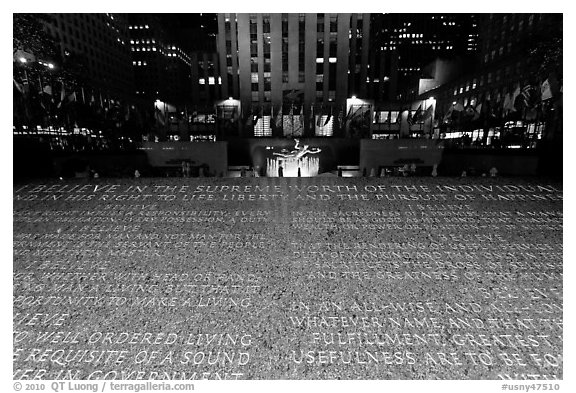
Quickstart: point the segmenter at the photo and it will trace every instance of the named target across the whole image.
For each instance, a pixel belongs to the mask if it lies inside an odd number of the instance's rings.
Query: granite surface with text
[[[13,379],[540,379],[563,379],[562,184],[543,179],[362,178],[138,179],[18,183],[13,187]]]

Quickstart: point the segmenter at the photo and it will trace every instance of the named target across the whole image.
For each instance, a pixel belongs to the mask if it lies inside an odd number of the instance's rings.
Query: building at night
[[[192,60],[188,51],[183,50],[182,45],[176,42],[166,31],[159,16],[148,14],[132,14],[128,17],[130,23],[128,27],[135,81],[135,94],[141,98],[145,98],[148,103],[157,99],[175,106],[182,106],[190,100],[191,94],[191,88]]]
[[[181,43],[186,50],[189,51],[192,65],[191,81],[192,83],[191,101],[194,107],[203,106],[209,106],[214,104],[214,102],[222,98],[219,58],[216,48],[217,24],[217,14],[198,13],[200,14],[180,14],[173,17],[174,21],[168,25],[173,26],[174,34],[179,34]]]
[[[218,31],[217,44],[222,82],[222,96],[238,100],[246,113],[256,112],[259,122],[256,126],[255,135],[272,135],[271,123],[280,113],[291,116],[298,115],[296,132],[292,126],[288,134],[284,125],[284,135],[314,134],[332,135],[332,123],[338,114],[346,110],[348,100],[353,94],[361,97],[367,94],[367,76],[370,33],[370,14],[323,13],[281,14],[243,14],[223,13],[218,15]],[[318,116],[320,127],[313,126]]]
[[[510,120],[505,125],[538,138],[542,137],[545,119],[546,105],[553,101],[543,102],[527,110],[521,106],[530,106],[529,99],[540,96],[544,81],[548,81],[553,95],[558,96],[560,85],[558,72],[550,74],[550,69],[542,70],[544,59],[533,51],[550,40],[558,39],[562,34],[562,14],[481,14],[479,20],[482,27],[479,32],[479,52],[476,64],[457,79],[424,93],[422,99],[434,96],[437,101],[436,114],[442,118],[453,108],[481,111],[483,106],[483,113],[499,119]],[[489,137],[499,134],[497,128],[491,123]],[[473,139],[484,136],[483,130],[477,129],[473,134]],[[458,138],[462,132],[458,131],[454,136]],[[523,99],[518,102],[514,102],[519,96]]]
[[[371,94],[377,99],[406,100],[417,96],[418,92],[416,88],[419,78],[433,77],[426,66],[438,59],[460,59],[464,61],[474,58],[478,50],[478,28],[477,14],[420,14],[416,13],[406,14],[371,14],[371,59],[369,80],[372,89]]]
[[[88,84],[107,96],[121,97],[125,98],[130,96],[133,89],[133,77],[130,51],[128,22],[126,14],[84,14],[59,13],[61,14],[51,14],[49,18],[43,19],[46,29],[59,45],[63,61],[73,56],[84,64],[86,68],[85,78]]]
[[[163,153],[173,150],[172,142],[211,142],[204,145],[178,145],[190,150],[189,162],[201,177],[197,152],[210,150],[204,146],[216,146],[216,156],[206,153],[202,173],[242,172],[250,168],[265,176],[279,176],[281,165],[286,175],[322,173],[327,170],[348,175],[389,174],[409,163],[432,169],[426,152],[474,147],[506,156],[511,146],[531,156],[550,151],[548,167],[557,169],[562,129],[562,14],[377,14],[333,13],[221,13],[217,14],[22,14],[14,17],[14,134],[24,151],[32,139],[50,151],[121,150],[127,147]],[[167,175],[186,167],[176,155],[161,164],[153,160],[156,174]],[[312,155],[303,167],[284,165],[307,149]],[[535,160],[528,169],[524,164],[508,168],[510,173],[536,173]],[[449,166],[452,175],[466,169],[454,155]],[[224,153],[228,161],[219,162]]]

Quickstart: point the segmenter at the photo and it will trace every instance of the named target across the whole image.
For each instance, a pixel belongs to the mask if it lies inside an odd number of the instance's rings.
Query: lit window
[[[330,57],[329,60],[330,63],[335,63],[337,62],[337,58],[333,57]]]
[[[209,85],[214,85],[215,83],[215,78],[213,77],[209,77]]]
[[[322,63],[324,62],[324,58],[316,58],[316,63]]]
[[[200,78],[199,80],[199,84],[201,85],[205,85],[205,78]]]

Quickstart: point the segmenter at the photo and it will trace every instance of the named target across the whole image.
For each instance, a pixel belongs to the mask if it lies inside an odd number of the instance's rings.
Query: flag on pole
[[[549,99],[552,98],[552,93],[550,83],[548,79],[546,79],[542,84],[540,89],[541,93],[541,100],[544,101]]]
[[[328,116],[327,116],[325,121],[323,125],[324,126],[326,126],[329,122],[332,116],[332,107],[330,107],[330,112]]]
[[[58,104],[57,103],[57,108],[60,108],[62,105],[66,97],[65,90],[64,80],[63,82],[62,80],[61,85],[60,100]]]
[[[385,119],[380,119],[380,123],[381,122],[385,124],[391,125],[392,123],[392,112],[389,110],[385,112]],[[380,117],[383,117],[381,116],[382,112],[380,112]]]
[[[408,110],[407,122],[409,126],[412,126],[414,123],[413,119],[412,112],[411,110]]]
[[[420,104],[416,111],[413,112],[413,114],[410,110],[407,121],[409,125],[412,125],[421,121],[422,114],[421,105],[423,104]]]
[[[423,115],[422,120],[424,121],[432,117],[434,107],[432,106],[434,105],[430,105],[426,110]]]
[[[511,95],[511,105],[510,112],[514,112],[522,110],[523,106],[523,98],[521,94],[520,84],[517,84],[515,89]]]
[[[520,85],[518,84],[517,84],[515,89],[512,95],[512,100],[514,103],[516,99],[521,93]]]
[[[20,84],[13,78],[13,82],[16,89],[22,94],[24,94],[24,87]]]
[[[310,109],[309,124],[309,128],[310,130],[314,130],[314,123],[315,125],[314,118],[314,105],[312,104]]]
[[[316,120],[316,125],[317,127],[321,127],[323,125],[322,121],[322,117],[324,113],[323,108],[323,104],[320,109],[320,113],[318,114],[316,114],[317,119]]]
[[[352,105],[351,105],[345,117],[344,118],[344,123],[346,123],[351,119],[352,115],[352,107],[353,109]]]
[[[480,117],[483,105],[484,104],[480,103],[479,104],[478,103],[474,109],[475,111],[473,118],[473,120],[478,120]]]
[[[303,106],[301,106],[300,112],[299,114],[295,116],[294,123],[294,127],[293,134],[299,136],[303,135]]]
[[[506,93],[504,97],[503,105],[502,108],[505,115],[506,115],[510,112],[514,111],[514,107],[513,103],[512,94],[510,93]]]
[[[445,115],[444,114],[443,120],[445,123],[450,122],[448,121],[452,120],[452,115],[454,111],[455,105],[453,104],[448,110]]]
[[[281,118],[282,120],[283,135],[288,136],[292,136],[293,130],[292,107],[289,112]]]
[[[165,119],[163,115],[162,116],[162,111],[157,107],[155,105],[155,118],[158,124],[159,124],[162,126],[166,125],[165,124]]]
[[[347,122],[350,122],[355,119],[362,114],[364,107],[363,105],[358,105],[356,109],[352,111],[353,106],[351,106],[351,114],[349,118],[348,117]]]
[[[282,105],[280,105],[280,109],[276,115],[276,127],[282,127]]]
[[[77,101],[76,92],[77,91],[73,91],[72,93],[68,95],[68,102],[75,102]]]

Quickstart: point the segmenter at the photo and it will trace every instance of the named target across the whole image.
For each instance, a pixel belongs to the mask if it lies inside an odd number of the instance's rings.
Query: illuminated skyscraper
[[[222,95],[239,98],[243,104],[258,103],[270,103],[275,106],[287,101],[304,104],[305,111],[314,103],[341,105],[352,94],[363,95],[366,91],[366,81],[370,32],[370,14],[309,14],[229,14],[218,14],[218,36],[217,41],[222,79]]]
[[[191,98],[191,73],[192,61],[190,56],[165,30],[158,16],[149,14],[131,14],[129,18],[130,22],[129,29],[132,64],[134,70],[135,84],[134,90],[137,97],[144,98],[148,101],[158,99],[177,105],[181,105]]]
[[[370,74],[372,93],[377,99],[405,99],[412,94],[417,94],[417,90],[411,91],[418,86],[418,79],[430,77],[425,67],[436,59],[453,59],[458,58],[467,61],[475,58],[478,48],[478,23],[476,14],[413,14],[371,14],[371,21],[372,29]]]

